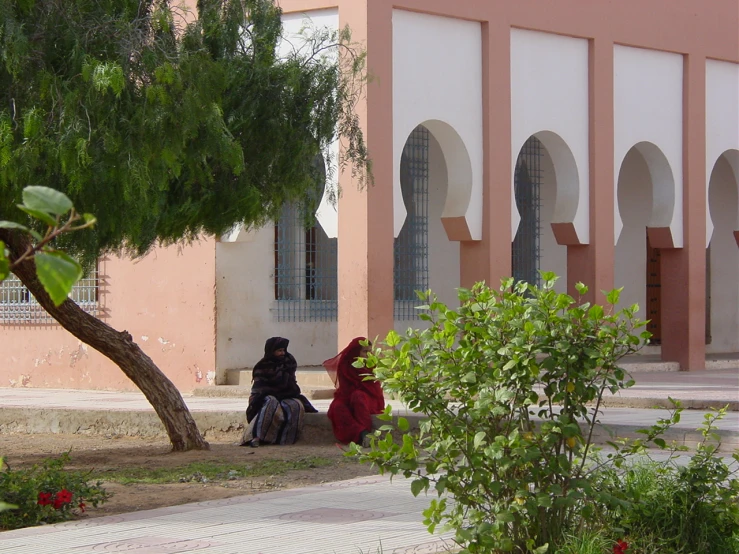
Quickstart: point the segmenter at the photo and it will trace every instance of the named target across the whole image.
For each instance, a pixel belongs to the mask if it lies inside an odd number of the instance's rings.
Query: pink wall
[[[108,258],[100,265],[101,289],[100,305],[104,308],[104,321],[116,329],[129,331],[134,339],[181,391],[188,391],[207,382],[209,372],[214,372],[215,348],[215,319],[214,314],[215,244],[214,240],[205,240],[190,247],[173,247],[157,249],[141,260],[135,261]],[[35,326],[5,326],[0,326],[2,349],[0,356],[0,386],[134,390],[134,386],[113,363],[79,341],[57,325]]]

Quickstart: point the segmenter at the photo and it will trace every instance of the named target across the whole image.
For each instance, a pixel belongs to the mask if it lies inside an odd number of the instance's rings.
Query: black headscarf
[[[265,342],[264,356],[254,367],[252,375],[252,388],[246,413],[248,423],[255,417],[261,408],[266,396],[273,396],[280,400],[291,398],[299,398],[304,405],[306,412],[313,413],[318,412],[302,394],[296,379],[297,361],[287,350],[289,340],[281,337],[271,337]],[[284,356],[275,356],[274,352],[282,348],[286,349]]]

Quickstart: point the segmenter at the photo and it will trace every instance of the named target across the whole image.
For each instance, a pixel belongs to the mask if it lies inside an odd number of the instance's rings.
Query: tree
[[[368,157],[353,106],[361,92],[363,55],[351,45],[348,33],[313,32],[307,54],[280,55],[281,12],[272,0],[198,0],[197,19],[189,23],[177,2],[159,0],[0,0],[0,219],[9,219],[8,209],[18,203],[23,187],[43,184],[66,194],[81,212],[95,213],[99,222],[92,231],[59,236],[59,246],[88,265],[106,252],[142,256],[156,245],[192,240],[203,235],[220,235],[238,223],[250,228],[274,218],[283,202],[294,200],[323,183],[314,160],[340,135],[345,143],[345,160],[361,177],[369,170]],[[125,331],[119,332],[84,312],[71,299],[55,307],[38,279],[32,258],[16,264],[13,272],[65,329],[115,362],[146,396],[164,424],[175,451],[207,447],[177,389]],[[0,229],[12,263],[30,247],[29,236],[12,229]]]

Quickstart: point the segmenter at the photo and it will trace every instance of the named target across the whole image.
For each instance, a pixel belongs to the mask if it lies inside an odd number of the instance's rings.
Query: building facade
[[[329,175],[326,188],[304,205],[286,206],[278,222],[258,230],[240,231],[186,248],[157,250],[139,262],[102,260],[92,309],[117,329],[126,328],[181,390],[225,382],[227,370],[249,366],[259,359],[265,338],[278,334],[291,338],[291,348],[301,365],[317,365],[356,335],[382,336],[390,329],[418,325],[414,290],[432,288],[446,304],[456,303],[456,288],[484,280],[494,286],[507,275],[535,282],[541,269],[560,274],[559,290],[572,292],[578,280],[595,292],[623,286],[622,305],[638,303],[655,339],[648,351],[689,370],[703,370],[707,353],[739,353],[739,9],[733,0],[623,0],[490,1],[476,0],[280,0],[290,46],[300,48],[301,31],[309,27],[351,28],[353,39],[366,49],[370,80],[358,109],[373,164],[374,184],[360,188],[350,172]],[[131,388],[117,368],[52,324],[11,319],[0,321],[3,346],[0,386]],[[29,301],[18,291],[3,297],[4,315],[12,303]],[[339,186],[338,204],[328,201]]]

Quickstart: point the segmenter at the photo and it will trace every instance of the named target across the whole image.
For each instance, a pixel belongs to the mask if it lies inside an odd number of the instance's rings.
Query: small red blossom
[[[86,506],[84,502],[80,502],[78,506],[81,512],[83,513],[85,512],[85,508]]]
[[[625,554],[629,547],[628,543],[622,540],[623,539],[618,539],[616,543],[613,547],[613,554]]]
[[[52,504],[52,493],[44,492],[39,492],[38,495],[38,505],[43,506],[49,505]]]
[[[62,489],[61,491],[57,492],[55,496],[52,504],[55,509],[60,509],[66,504],[70,503],[72,499],[72,493],[66,489]]]

